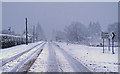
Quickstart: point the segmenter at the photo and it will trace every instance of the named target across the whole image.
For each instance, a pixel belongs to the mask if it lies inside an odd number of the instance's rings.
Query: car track
[[[27,71],[36,59],[38,55],[42,52],[43,48],[46,43],[43,43],[39,44],[33,47],[33,48],[28,50],[28,52],[26,52],[19,56],[17,54],[17,58],[11,59],[13,60],[6,63],[6,64],[1,67],[3,67],[2,71],[3,69],[3,72],[20,72]],[[13,66],[10,66],[11,65]],[[25,66],[26,66],[26,67],[25,68]],[[28,68],[28,66],[29,66],[29,67]]]
[[[40,43],[29,49],[25,51],[14,56],[6,59],[4,60],[2,60],[2,66],[3,66],[7,63],[13,60],[14,60],[19,57],[26,53],[35,48],[41,44],[44,42]]]
[[[74,70],[76,72],[92,72],[90,70],[83,65],[77,60],[74,58],[62,48],[58,45],[54,43],[52,44],[58,48],[58,50],[63,54],[61,55],[65,55],[63,56],[67,59]]]

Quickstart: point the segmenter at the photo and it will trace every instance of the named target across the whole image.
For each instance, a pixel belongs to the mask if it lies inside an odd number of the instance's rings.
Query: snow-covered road
[[[39,54],[39,56],[32,66],[29,70],[29,72],[61,72],[61,69],[60,69],[58,61],[56,57],[56,54],[53,48],[50,43],[46,43],[45,47],[44,47],[42,52],[40,56]]]
[[[2,49],[2,55],[1,59],[3,59],[3,60],[14,56],[26,51],[30,49],[32,49],[31,50],[10,61],[6,64],[2,66],[2,71],[5,72],[23,71],[36,72],[117,72],[118,70],[118,51],[116,46],[115,49],[115,54],[112,54],[110,51],[106,50],[105,49],[105,53],[102,53],[102,47],[92,47],[84,45],[72,44],[67,45],[65,42],[39,42],[35,43],[32,43],[26,46],[27,45],[20,45],[13,47],[5,49]],[[31,64],[31,60],[32,58],[32,62]],[[25,67],[28,66],[30,67]],[[22,70],[25,69],[27,70]],[[20,67],[20,71],[19,69]]]
[[[88,69],[78,61],[71,56],[66,52],[60,48],[58,47],[54,44],[50,42],[49,44],[48,42],[44,49],[42,53],[38,58],[30,69],[30,72],[37,72],[35,71],[40,72],[90,72],[90,70]]]
[[[48,43],[48,50],[49,52],[48,55],[49,53],[48,57],[49,55],[48,59],[49,63],[47,64],[49,65],[48,68],[48,72],[60,72],[60,69],[58,65],[59,64],[56,58],[57,58],[56,55],[56,54],[51,44],[52,43]]]

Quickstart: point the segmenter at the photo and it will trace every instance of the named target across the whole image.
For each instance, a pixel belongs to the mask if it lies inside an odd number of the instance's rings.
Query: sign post
[[[103,40],[103,54],[104,52],[104,39],[108,39],[109,37],[109,33],[105,32],[102,32],[101,36]]]
[[[104,52],[104,38],[103,40],[103,54]]]
[[[110,38],[108,38],[109,44],[108,49],[110,52]]]

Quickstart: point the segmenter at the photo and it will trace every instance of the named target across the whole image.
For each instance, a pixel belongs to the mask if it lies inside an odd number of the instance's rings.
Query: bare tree
[[[38,23],[36,27],[36,32],[35,30],[36,34],[36,37],[37,41],[44,40],[46,39],[44,32],[40,24]]]
[[[86,26],[78,22],[75,22],[70,25],[65,27],[65,30],[66,36],[68,40],[69,41],[76,42],[80,42],[86,39],[87,35],[87,28],[85,27]]]

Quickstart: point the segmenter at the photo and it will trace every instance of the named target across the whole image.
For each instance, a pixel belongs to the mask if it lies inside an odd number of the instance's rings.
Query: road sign
[[[112,39],[114,39],[115,35],[115,34],[116,33],[112,32]]]
[[[115,34],[116,33],[112,32],[112,53],[115,54],[114,49],[114,40]]]
[[[109,33],[105,32],[101,32],[103,33],[101,35],[102,39],[106,39],[109,38]]]

